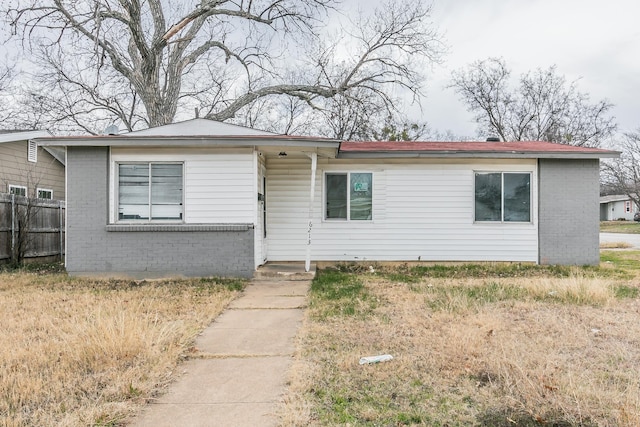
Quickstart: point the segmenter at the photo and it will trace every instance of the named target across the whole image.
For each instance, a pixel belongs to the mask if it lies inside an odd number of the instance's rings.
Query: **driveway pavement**
[[[634,249],[640,249],[640,234],[634,234],[612,233],[600,233],[600,243],[606,243],[625,242],[633,246]]]

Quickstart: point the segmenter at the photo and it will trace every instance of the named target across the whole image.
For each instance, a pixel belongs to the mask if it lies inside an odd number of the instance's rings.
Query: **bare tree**
[[[388,108],[365,91],[355,90],[351,97],[339,95],[317,104],[315,108],[310,108],[307,103],[298,99],[287,97],[272,99],[260,99],[253,103],[244,116],[245,121],[241,123],[247,126],[284,134],[312,135],[344,140],[383,140],[387,141],[416,140],[426,137],[430,137],[431,133],[426,123],[420,123],[410,120],[394,108]]]
[[[0,122],[3,128],[7,129],[13,126],[12,121],[14,120],[16,112],[12,105],[14,105],[13,98],[12,84],[14,79],[15,73],[15,68],[6,64],[0,67]]]
[[[2,93],[6,92],[9,85],[13,77],[13,69],[7,65],[6,65],[1,69],[0,70],[0,93]]]
[[[252,1],[208,0],[167,3],[160,0],[93,0],[80,2],[72,0],[31,0],[3,7],[15,33],[23,38],[42,70],[36,77],[40,84],[37,104],[60,105],[48,112],[49,119],[94,132],[97,121],[120,120],[128,129],[169,124],[179,115],[190,115],[196,109],[202,117],[223,121],[244,114],[258,99],[282,95],[301,100],[312,108],[322,108],[322,100],[339,96],[354,98],[364,91],[391,109],[393,90],[405,90],[418,99],[422,95],[424,61],[439,61],[443,51],[439,36],[429,23],[430,9],[422,0],[389,1],[371,16],[357,21],[338,43],[323,45],[318,35],[325,20],[335,15],[336,0],[258,0]]]
[[[616,144],[622,153],[618,159],[608,159],[602,162],[602,183],[613,193],[627,195],[640,208],[640,128],[634,132],[626,133],[623,139]]]
[[[383,122],[385,117],[392,114],[393,109],[387,108],[387,104],[378,102],[378,98],[363,89],[356,89],[348,96],[337,96],[327,101],[321,115],[318,116],[319,124],[317,134],[343,140],[367,140],[372,139],[372,132]]]
[[[589,95],[579,92],[575,81],[568,83],[564,77],[557,74],[555,65],[545,70],[539,69],[522,75],[516,87],[511,86],[511,73],[503,59],[492,58],[473,63],[464,69],[454,72],[451,85],[466,105],[469,111],[476,114],[475,119],[480,127],[480,132],[498,136],[504,141],[543,140],[580,146],[597,146],[615,132],[616,126],[613,118],[609,113],[612,106],[606,99],[590,104]]]

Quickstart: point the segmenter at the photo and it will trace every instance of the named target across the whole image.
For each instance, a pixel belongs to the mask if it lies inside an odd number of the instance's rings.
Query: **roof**
[[[0,132],[0,143],[22,141],[38,138],[42,138],[51,136],[52,135],[49,131],[35,130],[5,130]]]
[[[0,143],[6,143],[32,140],[49,137],[52,135],[49,131],[35,130],[0,130]],[[42,147],[64,166],[66,162],[64,148],[48,147]]]
[[[341,140],[318,137],[307,137],[276,134],[235,125],[204,119],[195,119],[186,121],[153,128],[116,135],[82,136],[69,136],[38,139],[38,143],[43,146],[57,146],[61,147],[72,146],[117,147],[250,147],[257,146],[276,147],[330,148],[335,156]]]
[[[408,142],[373,141],[365,142],[342,141],[328,138],[281,135],[230,124],[204,119],[194,119],[186,121],[120,135],[78,136],[39,139],[38,143],[44,146],[91,146],[116,147],[120,146],[151,147],[249,147],[253,146],[270,147],[325,148],[338,151],[330,155],[342,158],[446,158],[450,157],[467,158],[541,158],[594,159],[619,156],[620,152],[587,147],[582,147],[544,142]]]
[[[143,130],[130,132],[125,135],[134,136],[165,136],[210,135],[245,136],[254,135],[278,135],[273,133],[259,130],[237,125],[206,119],[193,119],[162,126],[156,127]]]
[[[563,144],[536,141],[516,142],[461,142],[373,141],[365,142],[345,141],[340,146],[339,157],[350,158],[356,158],[367,157],[371,158],[392,157],[461,157],[524,158],[595,158],[618,157],[620,153],[616,151],[587,147],[580,147]]]
[[[627,195],[607,195],[609,196],[604,196],[600,197],[600,203],[606,203],[631,200],[629,199],[631,198]]]
[[[107,147],[111,146],[152,147],[235,147],[258,146],[297,146],[320,147],[333,147],[337,149],[341,141],[332,139],[313,137],[304,137],[272,134],[268,135],[215,135],[155,136],[122,134],[124,135],[94,136],[79,136],[57,137],[38,139],[38,143],[43,146],[80,146]]]

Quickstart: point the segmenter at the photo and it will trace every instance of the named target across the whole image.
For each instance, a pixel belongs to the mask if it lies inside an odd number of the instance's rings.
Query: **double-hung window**
[[[53,190],[49,189],[39,188],[37,188],[37,197],[41,199],[47,199],[52,200],[53,198]]]
[[[475,172],[475,222],[531,222],[531,173],[527,172]]]
[[[144,220],[148,221],[181,220],[183,216],[183,163],[160,163],[146,162],[144,163],[121,163],[117,165],[118,176],[117,181],[118,220]]]
[[[9,194],[12,194],[20,196],[26,197],[27,193],[27,189],[25,186],[15,185],[11,185],[10,183],[9,188]]]
[[[372,193],[373,189],[372,184],[372,173],[364,172],[327,172],[325,175],[325,219],[330,220],[372,220]]]

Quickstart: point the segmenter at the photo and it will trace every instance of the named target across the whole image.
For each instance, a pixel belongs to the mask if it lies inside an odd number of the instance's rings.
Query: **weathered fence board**
[[[8,194],[0,193],[0,262],[7,262],[16,256],[14,248],[20,243],[20,232],[27,231],[23,241],[26,246],[23,251],[23,258],[33,260],[44,257],[57,257],[61,259],[64,255],[65,227],[65,201],[34,199]],[[26,227],[22,222],[26,220]]]

